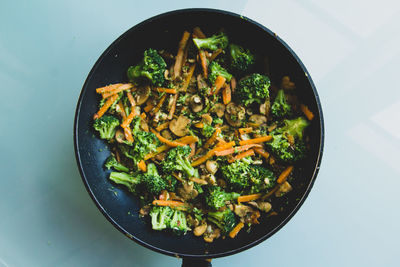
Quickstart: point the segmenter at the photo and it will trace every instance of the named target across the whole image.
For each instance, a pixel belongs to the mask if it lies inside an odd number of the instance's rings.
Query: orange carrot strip
[[[135,107],[136,103],[136,101],[135,101],[133,96],[132,96],[131,92],[128,91],[127,94],[129,100],[132,108]]]
[[[267,161],[270,155],[268,152],[261,148],[254,148],[254,151],[258,154],[262,156],[263,156]]]
[[[240,204],[242,202],[247,202],[251,201],[256,200],[262,196],[263,195],[259,193],[257,194],[247,195],[239,196],[237,199],[238,204]]]
[[[235,141],[232,141],[224,144],[220,143],[222,144],[217,144],[217,146],[212,150],[218,151],[222,151],[230,148],[234,146],[235,145]]]
[[[253,144],[266,142],[272,140],[272,136],[264,136],[260,137],[246,140],[243,140],[239,142],[240,145]]]
[[[150,153],[146,155],[145,154],[144,160],[147,160],[167,150],[171,148],[171,147],[165,144],[166,145],[164,145],[157,147],[156,151]],[[198,137],[194,136],[186,136],[176,140],[176,142],[179,142],[183,144],[183,145],[188,144],[193,144],[199,141]]]
[[[169,200],[155,200],[151,203],[154,205],[163,206],[171,206],[175,207],[176,206],[180,206],[184,205],[184,202]]]
[[[236,142],[232,141],[231,142],[224,144],[220,146],[216,147],[213,149],[209,151],[203,156],[199,158],[197,158],[194,162],[190,163],[192,164],[190,165],[194,167],[197,166],[203,163],[209,159],[210,158],[214,156],[216,151],[224,150],[231,147],[235,145],[235,143]]]
[[[210,62],[214,60],[219,54],[223,52],[224,51],[220,48],[219,48],[213,52],[209,59]]]
[[[163,95],[158,103],[154,109],[153,109],[152,113],[155,114],[159,111],[166,99],[167,95],[165,95],[167,94]]]
[[[226,105],[230,103],[231,101],[231,89],[229,84],[225,84],[225,85],[222,92],[223,103]]]
[[[177,92],[177,90],[173,88],[164,88],[158,87],[156,90],[161,93],[162,92],[172,94],[176,94]]]
[[[104,99],[110,97],[112,95],[118,94],[119,93],[125,90],[127,90],[133,87],[133,84],[127,83],[129,84],[123,84],[118,87],[115,89],[111,91],[103,93],[102,96]]]
[[[217,127],[212,135],[206,142],[203,147],[203,149],[206,149],[216,141],[217,136],[221,133],[221,129]]]
[[[132,133],[129,127],[124,127],[126,128],[122,128],[124,129],[124,133],[126,140],[130,142],[131,143],[133,143],[134,139],[133,138]]]
[[[307,119],[311,121],[314,117],[314,115],[309,109],[306,105],[302,104],[301,103],[300,108],[307,118]]]
[[[203,50],[199,50],[199,53],[200,63],[203,70],[203,75],[205,79],[208,77],[207,58],[206,60],[206,57],[205,52]]]
[[[132,108],[130,113],[128,117],[122,122],[121,127],[124,128],[128,127],[132,121],[135,116],[136,116],[136,112],[134,108]]]
[[[166,145],[162,145],[162,146],[157,147],[156,151],[149,153],[148,154],[144,156],[144,160],[147,160],[165,151],[169,149],[170,147]]]
[[[106,86],[98,88],[96,90],[97,93],[102,94],[108,92],[110,92],[116,89],[123,84],[121,83],[116,83],[118,84],[113,84]]]
[[[196,36],[196,38],[202,39],[206,38],[205,34],[203,33],[201,29],[197,26],[197,28],[196,26],[193,30],[193,32]]]
[[[185,136],[181,138],[180,138],[175,141],[180,142],[184,144],[190,144],[195,143],[199,141],[199,138],[195,136]]]
[[[103,116],[111,106],[118,98],[118,95],[116,94],[107,99],[103,106],[100,108],[96,114],[94,114],[93,119],[97,119]]]
[[[147,112],[148,112],[153,109],[154,105],[149,101],[148,101],[146,106],[144,107],[144,111]]]
[[[182,182],[184,182],[184,178],[183,180],[182,177],[181,177],[176,173],[175,172],[171,174],[179,181]]]
[[[254,147],[258,147],[258,148],[262,147],[261,145],[257,144],[251,144],[247,145],[239,146],[224,150],[220,151],[216,151],[215,154],[217,156],[224,156],[232,154],[239,152],[245,151],[249,149]]]
[[[174,114],[176,109],[176,105],[178,97],[178,94],[175,94],[173,97],[173,101],[171,107],[167,118],[170,120],[172,120]]]
[[[143,120],[146,119],[147,116],[145,112],[143,112],[140,114],[140,118]]]
[[[270,197],[279,189],[280,185],[281,184],[277,184],[274,188],[269,191],[266,195],[262,196],[261,200],[264,200],[269,198]]]
[[[204,127],[204,123],[203,122],[199,122],[193,125],[197,128],[203,128]]]
[[[237,237],[236,236],[244,226],[244,223],[243,222],[239,222],[231,231],[229,234],[229,237],[233,238]]]
[[[182,38],[179,43],[177,55],[175,59],[174,69],[174,73],[173,74],[175,79],[181,75],[181,71],[183,63],[184,63],[183,60],[185,49],[187,42],[190,36],[190,33],[186,31],[184,31]]]
[[[196,143],[192,142],[194,143],[190,143],[189,146],[191,149],[191,151],[189,155],[188,156],[189,160],[190,159],[195,155],[196,149]]]
[[[246,124],[247,126],[255,128],[260,127],[260,124],[251,122],[247,122]]]
[[[216,146],[218,147],[219,146],[227,143],[223,138],[219,137],[216,138],[218,142]]]
[[[163,143],[164,143],[169,146],[174,147],[181,146],[185,146],[186,144],[179,142],[175,141],[171,141],[161,136],[158,132],[153,129],[151,129],[151,132],[155,134],[158,139]]]
[[[280,175],[277,180],[277,183],[280,184],[284,183],[292,171],[293,170],[293,166],[288,166]]]
[[[253,129],[252,127],[248,127],[246,128],[240,128],[238,129],[240,134],[245,134],[250,133],[254,130]]]
[[[127,119],[126,118],[126,115],[123,103],[120,101],[119,101],[117,105],[118,105],[118,106],[121,111],[121,115],[123,120]]]
[[[160,132],[161,131],[168,128],[169,127],[169,123],[171,122],[168,121],[164,123],[163,123],[156,127],[156,131]]]
[[[249,149],[251,150],[248,150],[239,154],[232,158],[233,159],[228,160],[229,163],[231,163],[235,161],[249,156],[253,156],[255,154],[253,149]]]
[[[195,69],[196,64],[192,64],[194,65],[191,65],[186,77],[186,78],[181,89],[181,91],[182,91],[186,92],[189,85]]]
[[[138,163],[138,168],[144,172],[148,171],[147,170],[147,167],[145,162],[146,161],[142,160]]]
[[[236,84],[237,85],[235,77],[232,77],[230,82],[231,86],[231,91],[234,92],[236,88]]]
[[[219,75],[218,77],[217,75],[216,81],[215,79],[214,85],[210,93],[212,95],[217,95],[219,91],[223,86],[226,80],[224,77]]]

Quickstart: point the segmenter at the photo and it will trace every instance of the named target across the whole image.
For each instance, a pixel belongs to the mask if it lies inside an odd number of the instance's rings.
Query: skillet
[[[183,9],[165,13],[151,18],[131,28],[111,44],[95,63],[84,84],[77,104],[74,125],[74,145],[77,164],[86,189],[101,212],[117,229],[129,238],[143,246],[163,254],[183,258],[183,266],[212,266],[207,259],[231,255],[252,247],[267,239],[284,226],[298,210],[310,192],[318,172],[323,151],[324,129],[322,110],[316,89],[310,75],[301,61],[285,42],[269,29],[250,19],[227,11],[211,9]],[[92,125],[92,117],[98,108],[99,97],[94,89],[108,84],[127,81],[126,71],[129,66],[140,61],[143,51],[148,48],[161,49],[176,53],[178,43],[184,30],[189,31],[198,25],[206,34],[210,35],[223,28],[232,41],[250,49],[260,58],[268,58],[269,68],[265,69],[264,60],[258,60],[259,64],[256,68],[268,73],[272,82],[278,83],[282,76],[289,75],[296,85],[297,94],[301,102],[308,106],[315,116],[307,130],[310,137],[310,149],[307,159],[302,162],[293,185],[293,189],[284,200],[275,204],[284,207],[276,216],[260,217],[260,224],[252,228],[251,232],[241,231],[235,239],[219,239],[210,244],[191,234],[176,236],[170,233],[152,230],[150,224],[138,216],[140,205],[138,199],[123,188],[113,184],[108,179],[109,171],[104,170],[103,165],[110,152],[105,142],[96,137]]]

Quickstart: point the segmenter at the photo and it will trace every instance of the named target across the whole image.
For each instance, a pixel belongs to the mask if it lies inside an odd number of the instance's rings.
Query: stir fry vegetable
[[[306,132],[314,115],[308,107],[297,100],[295,83],[286,75],[281,81],[270,80],[267,74],[254,70],[259,56],[246,47],[230,42],[226,33],[220,31],[208,37],[197,27],[191,32],[185,30],[177,46],[176,57],[170,51],[150,49],[143,51],[143,59],[127,69],[127,83],[117,83],[95,89],[101,97],[98,111],[93,116],[93,127],[99,137],[109,143],[112,153],[103,165],[110,171],[109,178],[113,183],[122,186],[141,199],[142,207],[140,214],[148,219],[152,229],[170,231],[179,234],[191,232],[209,242],[221,237],[235,238],[243,228],[258,224],[269,216],[279,213],[283,208],[277,199],[290,192],[300,163],[307,156],[308,138]]]

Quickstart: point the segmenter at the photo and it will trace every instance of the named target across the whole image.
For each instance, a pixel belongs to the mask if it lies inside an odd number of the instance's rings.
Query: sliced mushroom
[[[198,74],[196,78],[197,78],[197,85],[199,90],[205,87],[208,87],[207,81],[204,78],[202,74]]]
[[[237,216],[242,217],[246,216],[246,214],[251,213],[254,211],[250,206],[244,205],[235,205],[234,210],[234,212]]]
[[[141,105],[146,102],[150,95],[150,87],[148,86],[139,86],[135,92],[135,96],[136,105]]]
[[[213,120],[213,118],[209,115],[211,114],[206,113],[208,114],[204,114],[200,117],[202,117],[202,122],[206,124],[211,125]]]
[[[272,206],[269,202],[258,202],[258,208],[262,211],[267,213],[268,212],[271,210]]]
[[[225,105],[221,103],[216,103],[213,107],[212,106],[210,110],[213,114],[214,112],[219,118],[223,116],[225,112]]]
[[[159,161],[163,161],[164,160],[166,156],[166,152],[161,152],[163,153],[160,153],[153,157],[155,158],[155,159]]]
[[[207,225],[208,224],[204,223],[200,225],[196,227],[195,227],[193,232],[195,236],[200,236],[204,234],[207,229]]]
[[[292,187],[287,181],[285,182],[281,185],[280,186],[276,192],[275,191],[275,196],[277,197],[281,197],[292,190]]]
[[[215,174],[217,172],[218,168],[218,163],[216,161],[212,160],[207,160],[206,164],[206,168],[211,174]]]
[[[162,131],[161,132],[161,136],[169,140],[173,139],[172,138],[172,135],[170,131],[166,129]]]
[[[177,190],[178,194],[185,200],[188,200],[193,199],[198,196],[198,192],[195,188],[194,190],[194,185],[191,181],[191,183],[185,182],[184,184],[183,182],[183,187],[179,187]]]
[[[197,95],[193,95],[190,99],[190,106],[193,112],[199,112],[203,109],[203,105],[201,97]]]
[[[260,110],[260,114],[265,115],[267,115],[269,112],[270,106],[270,102],[268,98],[264,103],[261,104],[259,110]]]
[[[287,90],[292,90],[296,88],[295,83],[291,81],[289,76],[285,76],[282,78],[281,87],[282,89]]]
[[[267,123],[267,117],[264,115],[254,114],[256,115],[253,115],[249,117],[249,121],[255,123],[259,125],[262,125]]]
[[[140,128],[144,131],[149,132],[149,127],[146,121],[142,119],[141,121],[140,119]]]
[[[188,126],[191,121],[190,119],[182,115],[180,115],[177,119],[173,119],[170,123],[169,126],[169,130],[170,128],[171,132],[180,137],[182,137],[188,134],[189,134],[189,130],[187,126]]]
[[[115,140],[116,138],[117,142],[122,143],[125,141],[125,136],[122,130],[121,129],[117,129],[115,135]]]
[[[151,205],[146,205],[142,207],[139,211],[140,216],[144,216],[148,215],[152,207]]]
[[[242,124],[243,120],[245,117],[245,108],[233,102],[230,102],[226,107],[225,114],[225,118],[230,125],[234,127],[240,127]]]

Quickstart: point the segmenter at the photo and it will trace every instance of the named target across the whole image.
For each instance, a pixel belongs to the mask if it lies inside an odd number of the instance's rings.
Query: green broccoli
[[[208,212],[208,214],[207,218],[210,222],[214,223],[217,227],[221,229],[224,234],[228,233],[235,227],[236,223],[236,219],[234,213],[228,208],[223,211]]]
[[[174,210],[173,214],[169,223],[168,228],[172,229],[176,234],[180,234],[185,233],[190,229],[188,226],[185,212],[183,211],[178,210]]]
[[[172,175],[164,175],[164,179],[166,183],[166,187],[165,189],[170,192],[175,192],[176,189],[178,184],[178,180]]]
[[[93,125],[95,130],[97,130],[100,134],[100,138],[108,140],[111,140],[115,135],[117,125],[118,127],[120,123],[120,122],[116,117],[109,115],[105,115],[95,120]]]
[[[164,172],[167,173],[171,173],[174,171],[183,171],[184,174],[188,177],[198,177],[198,173],[197,169],[193,168],[188,158],[189,155],[192,149],[188,146],[179,146],[169,150],[165,159],[162,163],[162,167]]]
[[[159,175],[156,167],[154,163],[149,163],[147,166],[147,172],[141,175],[140,178],[141,181],[143,186],[144,186],[146,191],[153,195],[159,195],[162,190],[166,189],[167,185],[165,180]]]
[[[156,50],[150,48],[144,51],[144,57],[141,63],[135,66],[130,66],[127,71],[127,75],[130,81],[136,84],[140,83],[144,80],[148,80],[154,85],[158,86],[162,86],[165,82],[164,74],[167,66],[164,60],[158,53]]]
[[[202,38],[204,39],[197,38],[193,38],[194,43],[198,49],[206,49],[214,51],[220,48],[225,49],[228,45],[228,38],[226,34],[222,32],[220,33],[212,36],[208,38]]]
[[[286,98],[284,92],[284,90],[280,89],[282,90],[279,90],[275,99],[271,107],[271,114],[272,114],[274,118],[278,119],[286,117],[290,115],[291,113],[291,108],[290,104],[287,103]]]
[[[212,136],[215,131],[215,128],[210,125],[207,124],[206,123],[202,129],[202,133],[204,137],[209,138]]]
[[[209,79],[212,84],[214,84],[217,77],[220,76],[224,77],[228,83],[231,80],[232,76],[232,74],[228,73],[228,71],[215,61],[212,61],[209,65],[208,67],[209,71]]]
[[[234,73],[239,75],[248,72],[254,64],[255,62],[255,58],[253,54],[248,50],[238,45],[234,44],[230,44],[229,46],[230,58],[230,70]]]
[[[267,76],[255,73],[244,78],[239,82],[234,94],[235,98],[240,102],[246,106],[247,106],[255,102],[260,104],[264,102],[269,96],[270,79]]]
[[[108,169],[113,168],[118,171],[127,172],[129,172],[129,168],[126,167],[122,164],[118,162],[114,156],[109,156],[106,161],[104,166]]]
[[[242,191],[246,189],[249,185],[250,162],[248,158],[243,158],[245,159],[238,160],[232,163],[224,165],[221,166],[221,172],[223,177],[233,191]]]
[[[287,162],[294,162],[304,158],[306,153],[306,149],[305,144],[303,140],[303,132],[305,128],[309,125],[308,121],[302,117],[300,117],[295,119],[283,121],[284,125],[274,130],[271,134],[274,139],[270,142],[266,143],[267,146],[276,157],[282,161]]]
[[[141,184],[141,180],[139,176],[139,175],[124,173],[126,172],[111,172],[109,178],[109,179],[118,184],[125,185],[128,189],[131,192],[135,194],[137,193],[139,185]]]
[[[276,177],[274,173],[270,170],[266,168],[259,165],[251,165],[249,173],[250,173],[250,184],[251,184],[250,188],[249,193],[253,194],[267,191],[275,185],[276,181]]]
[[[213,186],[209,188],[208,193],[206,196],[206,204],[211,208],[215,210],[217,210],[222,207],[226,205],[226,201],[229,201],[237,199],[240,195],[239,193],[231,192],[233,193],[228,193],[221,189],[221,188],[217,186]]]
[[[152,228],[154,230],[162,230],[168,228],[169,224],[171,220],[171,217],[173,213],[173,210],[169,207],[158,206],[154,206],[151,210],[149,214],[151,218]]]

